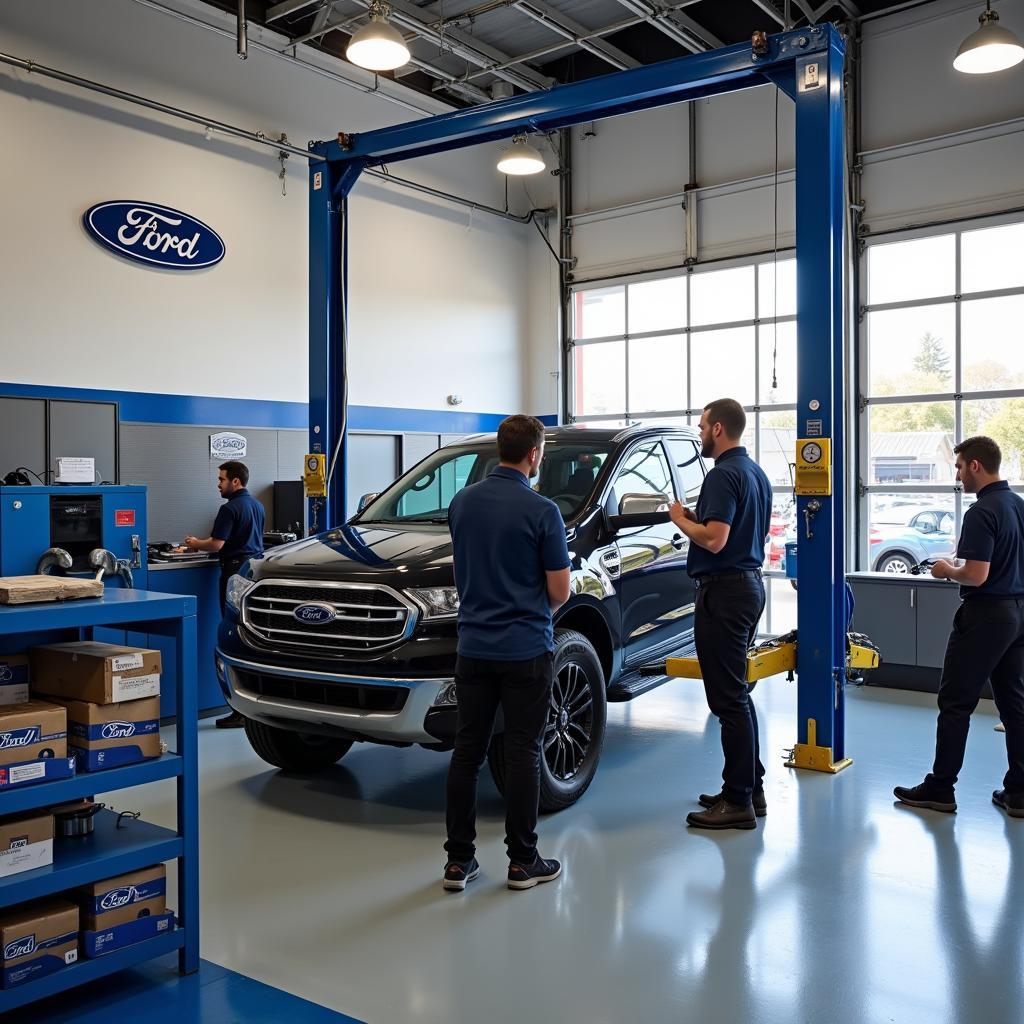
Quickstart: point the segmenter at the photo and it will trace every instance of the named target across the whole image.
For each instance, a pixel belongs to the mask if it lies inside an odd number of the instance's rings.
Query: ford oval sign
[[[177,270],[192,270],[213,266],[224,258],[225,246],[219,235],[206,224],[182,212],[157,204],[138,201],[110,201],[91,206],[83,216],[83,223],[86,230],[97,242],[119,255],[144,264]]]
[[[293,611],[294,618],[300,622],[311,625],[325,625],[335,620],[337,616],[336,611],[328,605],[319,603],[308,603],[297,606]]]

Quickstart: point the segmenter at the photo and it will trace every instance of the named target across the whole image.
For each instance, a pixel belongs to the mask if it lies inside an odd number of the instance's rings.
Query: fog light
[[[434,702],[434,706],[439,706],[446,705],[450,706],[457,705],[456,683],[452,682],[444,685],[439,692]]]

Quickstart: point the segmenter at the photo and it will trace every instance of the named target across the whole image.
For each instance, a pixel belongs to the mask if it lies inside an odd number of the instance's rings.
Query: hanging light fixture
[[[497,164],[498,170],[506,174],[519,176],[530,175],[542,172],[546,166],[543,157],[537,148],[527,142],[526,135],[518,135],[513,138],[513,144],[503,152]]]
[[[990,0],[986,0],[986,8],[979,17],[980,27],[963,41],[953,62],[954,68],[962,73],[973,74],[986,74],[1008,69],[1024,60],[1024,45],[1014,33],[998,24],[999,18],[997,13],[991,9]]]
[[[367,9],[371,20],[351,36],[346,51],[347,58],[356,65],[375,72],[396,70],[410,61],[410,52],[400,32],[389,23],[390,6],[381,0],[374,0]]]

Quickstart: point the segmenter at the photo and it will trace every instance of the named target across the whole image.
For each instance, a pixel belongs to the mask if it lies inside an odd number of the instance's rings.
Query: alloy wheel
[[[582,768],[590,747],[594,724],[591,682],[582,666],[570,661],[558,673],[553,683],[543,741],[543,754],[552,776],[562,782],[572,779]]]

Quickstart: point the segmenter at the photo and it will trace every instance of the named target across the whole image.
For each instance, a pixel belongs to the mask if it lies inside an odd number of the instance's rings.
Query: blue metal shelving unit
[[[27,647],[38,641],[34,634],[52,643],[58,633],[68,639],[89,639],[96,627],[116,627],[168,637],[174,648],[175,685],[178,713],[176,751],[155,760],[48,783],[29,784],[0,794],[0,815],[50,806],[87,796],[173,778],[177,787],[177,830],[131,820],[116,828],[117,815],[104,811],[97,816],[93,835],[55,843],[53,865],[0,880],[0,909],[176,858],[178,873],[177,928],[171,932],[93,960],[83,960],[36,981],[0,992],[0,1014],[178,949],[180,970],[185,975],[199,968],[198,793],[196,670],[196,598],[131,590],[109,590],[102,598],[64,603],[0,607],[0,640],[16,638]]]

